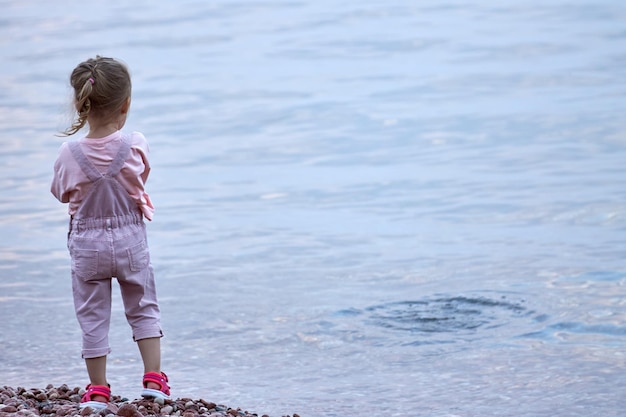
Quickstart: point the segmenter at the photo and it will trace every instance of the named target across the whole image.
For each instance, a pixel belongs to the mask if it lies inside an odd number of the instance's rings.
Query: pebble
[[[243,411],[239,408],[232,408],[202,399],[195,400],[188,398],[182,398],[162,401],[144,399],[130,400],[117,396],[112,396],[111,401],[105,409],[97,411],[90,408],[80,409],[79,404],[84,389],[77,387],[71,388],[66,384],[56,387],[49,383],[44,389],[18,387],[0,386],[0,417],[160,417],[258,417],[259,414]],[[295,412],[292,417],[300,417]],[[269,417],[266,413],[262,417]]]

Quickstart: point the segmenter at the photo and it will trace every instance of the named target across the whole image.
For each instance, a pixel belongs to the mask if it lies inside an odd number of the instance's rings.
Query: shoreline
[[[188,417],[258,417],[260,414],[218,404],[202,399],[181,398],[166,400],[161,403],[152,400],[142,399],[129,400],[120,396],[112,395],[107,407],[101,410],[94,410],[88,407],[80,410],[79,405],[84,389],[77,387],[71,388],[65,384],[58,387],[48,384],[46,388],[0,387],[0,417],[116,417],[157,417],[161,416]],[[295,413],[291,415],[284,415],[280,417],[301,417]],[[263,413],[260,417],[271,417]]]

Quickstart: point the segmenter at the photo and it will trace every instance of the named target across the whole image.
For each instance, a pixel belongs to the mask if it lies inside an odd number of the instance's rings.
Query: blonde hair
[[[116,113],[124,104],[131,94],[131,85],[130,74],[126,65],[112,58],[97,56],[81,63],[72,71],[70,78],[70,83],[74,90],[74,101],[77,117],[70,127],[62,133],[66,136],[73,135],[84,127],[90,114],[105,118]]]

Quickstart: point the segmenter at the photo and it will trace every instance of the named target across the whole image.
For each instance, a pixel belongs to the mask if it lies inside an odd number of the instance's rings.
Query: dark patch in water
[[[437,298],[430,300],[404,301],[388,303],[370,307],[364,310],[368,315],[366,323],[394,330],[406,331],[414,333],[443,333],[465,331],[473,331],[479,328],[495,328],[505,325],[510,317],[524,314],[527,309],[518,302],[510,302],[503,299],[497,300],[481,297],[472,297],[459,296]]]

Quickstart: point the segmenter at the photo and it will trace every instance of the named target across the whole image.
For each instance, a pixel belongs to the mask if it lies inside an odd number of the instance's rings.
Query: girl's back
[[[168,378],[161,370],[160,339],[163,335],[160,325],[160,309],[157,301],[155,281],[148,247],[144,217],[151,220],[154,208],[144,187],[150,170],[147,141],[139,132],[125,137],[120,130],[125,124],[130,105],[131,85],[129,72],[123,64],[111,58],[96,57],[81,63],[74,69],[70,78],[78,118],[64,134],[73,135],[88,124],[89,132],[85,137],[75,142],[65,142],[61,147],[55,164],[51,191],[62,203],[69,203],[68,211],[71,217],[68,244],[71,260],[72,289],[76,315],[82,331],[82,356],[85,360],[90,382],[81,400],[81,408],[104,409],[111,396],[111,391],[106,372],[106,359],[111,350],[108,339],[112,303],[111,281],[114,276],[119,283],[126,315],[144,362],[142,396],[163,399],[169,398]]]

